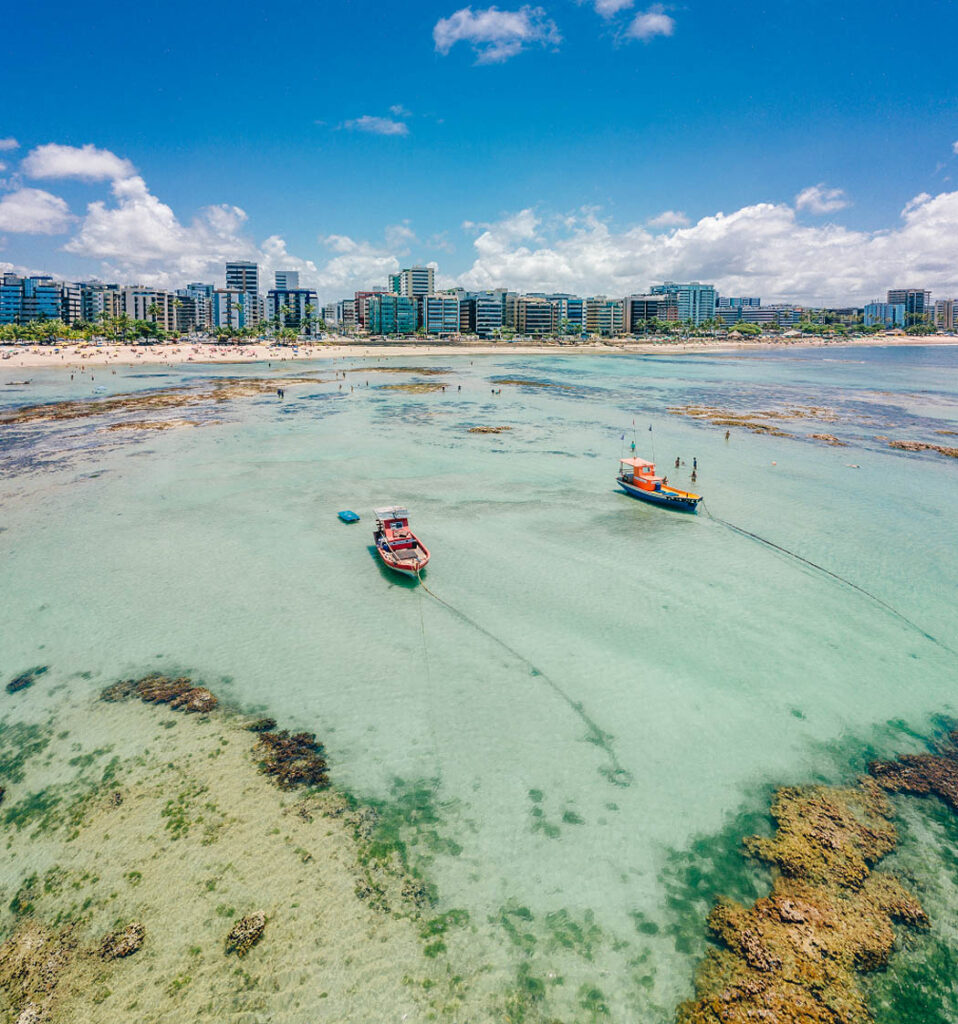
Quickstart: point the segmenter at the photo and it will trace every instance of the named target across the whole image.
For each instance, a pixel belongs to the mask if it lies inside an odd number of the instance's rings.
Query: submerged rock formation
[[[265,911],[259,910],[242,918],[235,924],[226,937],[225,946],[225,951],[227,955],[235,952],[237,956],[243,957],[260,939],[264,931],[267,920]]]
[[[253,753],[258,759],[261,770],[275,779],[278,786],[284,789],[292,789],[303,785],[324,788],[329,786],[328,765],[323,755],[324,751],[322,744],[318,743],[314,734],[303,732],[290,734],[286,729],[278,732],[266,731],[259,734]]]
[[[958,728],[948,734],[937,753],[904,755],[893,761],[881,761],[870,763],[868,771],[881,787],[889,791],[936,796],[958,814]]]
[[[194,686],[188,676],[173,678],[155,673],[136,680],[124,680],[104,689],[101,693],[101,699],[110,702],[121,700],[135,696],[148,703],[159,703],[168,704],[173,710],[180,710],[190,713],[206,713],[213,710],[218,704],[217,698],[207,688]]]
[[[504,432],[509,431],[513,428],[509,426],[477,426],[475,427],[469,428],[468,432],[476,434],[498,434]]]
[[[125,929],[114,932],[106,936],[102,941],[98,950],[98,955],[105,960],[110,960],[127,957],[140,949],[145,938],[146,930],[144,925],[137,921],[133,921]]]
[[[734,1024],[761,1021],[789,1024],[862,1024],[872,1020],[857,975],[886,966],[895,942],[893,920],[922,928],[928,921],[918,901],[894,877],[871,869],[896,845],[890,806],[875,783],[866,779],[857,786],[844,789],[814,786],[778,790],[771,809],[777,826],[774,836],[746,839],[748,853],[774,868],[773,892],[748,907],[723,901],[713,909],[707,925],[720,946],[709,950],[696,978],[696,998],[680,1006],[679,1024]]]
[[[958,458],[958,447],[953,447],[924,442],[904,440],[890,440],[887,445],[892,448],[913,452],[933,451],[945,456],[953,458]]]
[[[6,691],[12,694],[24,689],[31,687],[37,678],[45,674],[48,670],[48,666],[36,666],[16,676],[7,683],[6,687]]]

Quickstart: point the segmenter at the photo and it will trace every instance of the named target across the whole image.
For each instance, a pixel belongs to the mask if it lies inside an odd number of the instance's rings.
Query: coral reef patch
[[[710,949],[696,976],[696,998],[679,1006],[678,1024],[743,1024],[755,1021],[773,1021],[777,1024],[866,1024],[872,1020],[858,975],[886,966],[895,944],[894,921],[922,929],[928,923],[920,902],[890,874],[872,869],[897,843],[891,807],[875,782],[867,778],[847,789],[818,786],[779,789],[770,810],[777,825],[773,836],[747,838],[746,851],[773,868],[772,892],[749,907],[721,900],[708,917],[708,927],[718,946]]]
[[[168,704],[172,709],[192,713],[207,713],[217,706],[218,700],[207,688],[194,686],[190,679],[186,676],[173,678],[156,673],[145,676],[138,680],[124,680],[104,689],[101,694],[101,699],[108,702],[116,701],[135,696],[147,703]]]
[[[265,912],[260,909],[251,914],[243,917],[230,929],[225,941],[225,951],[227,955],[234,953],[242,958],[260,939],[265,929],[267,918]]]
[[[513,428],[509,426],[477,426],[469,428],[468,432],[475,434],[497,434],[509,431]]]
[[[328,765],[323,755],[324,749],[313,734],[305,732],[290,734],[286,729],[278,732],[268,731],[259,732],[253,755],[258,759],[261,770],[274,779],[281,789],[290,789],[305,786],[324,788],[329,787]]]

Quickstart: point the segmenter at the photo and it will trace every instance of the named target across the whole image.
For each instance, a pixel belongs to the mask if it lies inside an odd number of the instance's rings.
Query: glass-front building
[[[864,309],[864,323],[865,327],[880,325],[890,328],[903,328],[906,324],[906,304],[875,301],[866,305]]]
[[[369,296],[367,300],[367,328],[371,334],[390,335],[406,335],[415,333],[418,323],[418,305],[415,298],[393,294],[382,293]]]
[[[674,295],[678,309],[678,319],[682,322],[690,321],[695,325],[714,318],[716,307],[716,291],[714,286],[697,282],[684,283],[667,282],[653,286],[650,293],[658,295]]]

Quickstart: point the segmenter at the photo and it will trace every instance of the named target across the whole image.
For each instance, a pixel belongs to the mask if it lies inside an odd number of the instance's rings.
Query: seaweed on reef
[[[26,671],[20,673],[9,681],[6,685],[6,692],[12,694],[31,687],[38,678],[48,672],[50,666],[36,666]]]

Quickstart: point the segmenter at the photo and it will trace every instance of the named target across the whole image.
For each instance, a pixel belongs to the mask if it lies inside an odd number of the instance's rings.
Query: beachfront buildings
[[[626,332],[632,334],[643,333],[647,328],[648,323],[652,321],[674,322],[679,320],[677,299],[672,294],[638,294],[630,296],[626,299],[625,317],[626,321]]]
[[[895,303],[889,302],[885,303],[875,300],[863,307],[864,325],[868,327],[879,325],[888,328],[904,328],[906,324],[906,305],[902,302]],[[897,294],[890,291],[888,295]]]
[[[492,337],[499,333],[503,325],[503,304],[499,295],[491,293],[465,293],[460,299],[460,329],[462,333],[474,334],[482,338]]]
[[[727,327],[740,323],[756,324],[760,326],[775,325],[782,327],[794,327],[800,322],[804,313],[803,307],[785,303],[764,305],[757,301],[753,304],[731,305],[716,305],[715,318]]]
[[[236,289],[227,288],[223,289],[214,289],[212,297],[212,325],[217,328],[239,329],[258,326],[263,320],[263,309],[262,298],[256,294]]]
[[[225,264],[225,283],[227,289],[255,294],[259,294],[259,281],[258,266],[255,262],[243,261],[232,261]]]
[[[958,331],[958,300],[950,299],[946,300],[936,300],[934,307],[934,324],[938,330],[950,332]]]
[[[387,293],[389,289],[382,287],[376,287],[366,290],[356,291],[354,295],[353,305],[354,317],[356,326],[366,329],[367,325],[367,301],[372,295]]]
[[[588,333],[608,337],[625,334],[626,299],[611,299],[604,296],[597,296],[586,300],[586,329]]]
[[[674,295],[678,309],[678,319],[682,322],[690,322],[695,325],[714,318],[716,306],[716,291],[713,285],[696,282],[684,283],[666,282],[660,285],[654,285],[651,289],[651,295]]]
[[[274,272],[274,279],[275,289],[279,291],[285,291],[296,290],[300,288],[299,272],[291,270],[278,270]]]
[[[370,296],[367,300],[367,328],[372,335],[407,335],[415,333],[419,324],[419,307],[416,297],[404,296],[393,293],[378,293]]]
[[[905,305],[905,326],[911,326],[928,322],[932,316],[931,292],[925,289],[913,288],[906,288],[902,289],[889,289],[887,293],[887,305]]]
[[[270,324],[277,330],[291,328],[304,335],[310,335],[315,332],[318,315],[318,297],[315,291],[308,289],[281,289],[268,290],[266,304],[266,315]]]
[[[418,297],[420,326],[429,334],[440,335],[447,335],[458,334],[460,330],[460,300],[455,294],[438,293]]]
[[[23,277],[10,273],[5,273],[0,280],[0,323],[24,323],[34,320],[59,319],[61,310],[61,298],[59,285],[49,276]]]
[[[435,268],[428,266],[415,266],[410,268],[403,269],[399,273],[389,276],[388,283],[388,291],[406,297],[417,297],[435,293]]]

